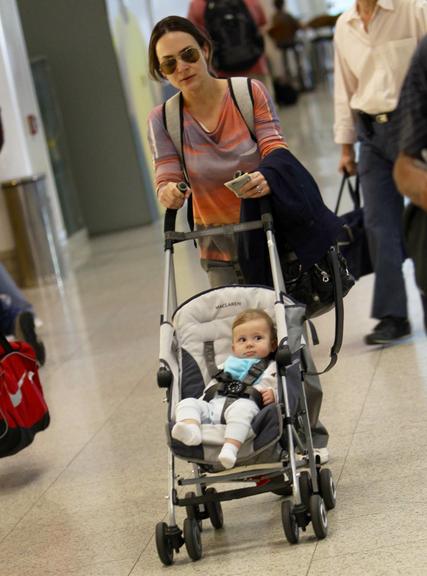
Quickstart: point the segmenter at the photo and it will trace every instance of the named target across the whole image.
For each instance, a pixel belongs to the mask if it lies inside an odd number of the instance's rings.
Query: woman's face
[[[166,73],[162,70],[164,76],[176,89],[185,91],[192,90],[198,87],[209,75],[207,63],[208,52],[206,48],[201,48],[193,36],[186,32],[168,32],[159,39],[156,46],[156,52],[160,65],[164,64],[164,68],[173,68],[174,63],[177,65],[174,71],[170,73]],[[184,60],[194,59],[199,56],[198,60],[194,62]]]

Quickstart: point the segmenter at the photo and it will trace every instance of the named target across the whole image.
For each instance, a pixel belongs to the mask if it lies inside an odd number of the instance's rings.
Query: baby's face
[[[233,338],[232,347],[234,355],[238,357],[244,358],[248,357],[263,358],[267,357],[272,351],[272,345],[271,332],[268,324],[265,319],[259,318],[247,322],[236,327],[233,332]]]

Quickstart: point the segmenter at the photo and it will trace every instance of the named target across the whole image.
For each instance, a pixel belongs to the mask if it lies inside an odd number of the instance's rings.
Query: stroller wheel
[[[336,489],[332,474],[330,470],[326,468],[320,469],[319,478],[319,487],[320,493],[324,501],[327,510],[335,509],[336,503]]]
[[[196,520],[199,526],[200,531],[202,531],[202,520],[200,512],[200,509],[198,505],[188,505],[184,508],[186,508],[186,513],[188,518]],[[185,498],[188,499],[194,498],[197,495],[193,492],[189,492],[185,494]]]
[[[190,518],[186,517],[184,521],[183,531],[185,544],[189,556],[194,562],[200,559],[202,555],[202,548],[201,535],[198,523],[194,518]]]
[[[156,526],[155,535],[157,552],[160,559],[163,564],[167,566],[173,564],[173,548],[171,540],[167,534],[167,526],[165,522],[158,522]]]
[[[299,478],[299,487],[301,496],[301,500],[307,510],[309,510],[310,502],[310,498],[313,492],[312,489],[310,474],[306,471],[301,471]]]
[[[282,519],[282,523],[286,538],[290,544],[294,544],[298,543],[299,539],[299,527],[295,516],[292,509],[292,505],[290,500],[283,500],[281,509]]]
[[[209,515],[210,522],[215,529],[219,529],[223,527],[223,513],[221,503],[222,502],[217,501],[213,502],[206,502],[206,508]],[[217,492],[215,488],[211,487],[206,490],[206,495],[210,494],[214,494]]]
[[[322,497],[318,494],[313,494],[310,498],[310,511],[311,519],[316,537],[319,539],[323,539],[327,536],[328,528],[327,511]]]

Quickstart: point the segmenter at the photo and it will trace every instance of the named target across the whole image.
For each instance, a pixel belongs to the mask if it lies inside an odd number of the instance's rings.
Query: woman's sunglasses
[[[178,54],[178,58],[187,63],[193,63],[197,62],[200,58],[200,52],[198,48],[192,47],[188,47]],[[165,75],[170,75],[174,73],[177,67],[178,61],[177,57],[171,57],[164,60],[159,64],[159,68],[161,72]]]

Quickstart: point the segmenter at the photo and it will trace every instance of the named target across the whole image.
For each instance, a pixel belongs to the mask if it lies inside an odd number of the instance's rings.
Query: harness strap
[[[206,364],[210,378],[216,378],[216,375],[220,372],[215,362],[215,356],[214,341],[205,341],[203,345],[204,349],[203,353]]]
[[[226,403],[224,405],[221,416],[221,423],[225,423],[224,418],[224,413],[230,404],[239,398],[249,398],[256,402],[261,411],[263,406],[262,394],[255,388],[250,385],[244,385],[244,389],[238,394],[227,394],[227,389],[228,387],[226,382],[218,382],[208,388],[202,399],[207,402],[213,399],[216,394],[227,397]]]
[[[262,395],[253,385],[270,363],[267,359],[261,359],[251,367],[243,380],[239,380],[233,379],[231,375],[223,370],[218,370],[215,361],[214,345],[212,341],[204,342],[204,354],[209,374],[218,382],[209,387],[202,398],[208,403],[217,394],[226,396],[226,398],[221,415],[221,423],[225,424],[225,412],[232,403],[239,398],[249,398],[256,402],[260,410],[263,408],[263,404]],[[242,390],[238,392],[234,392],[229,389],[233,382],[242,385]]]
[[[245,384],[249,386],[253,385],[255,382],[267,368],[270,362],[266,359],[261,359],[256,363],[252,365],[248,371],[247,375],[245,377],[242,381]]]

